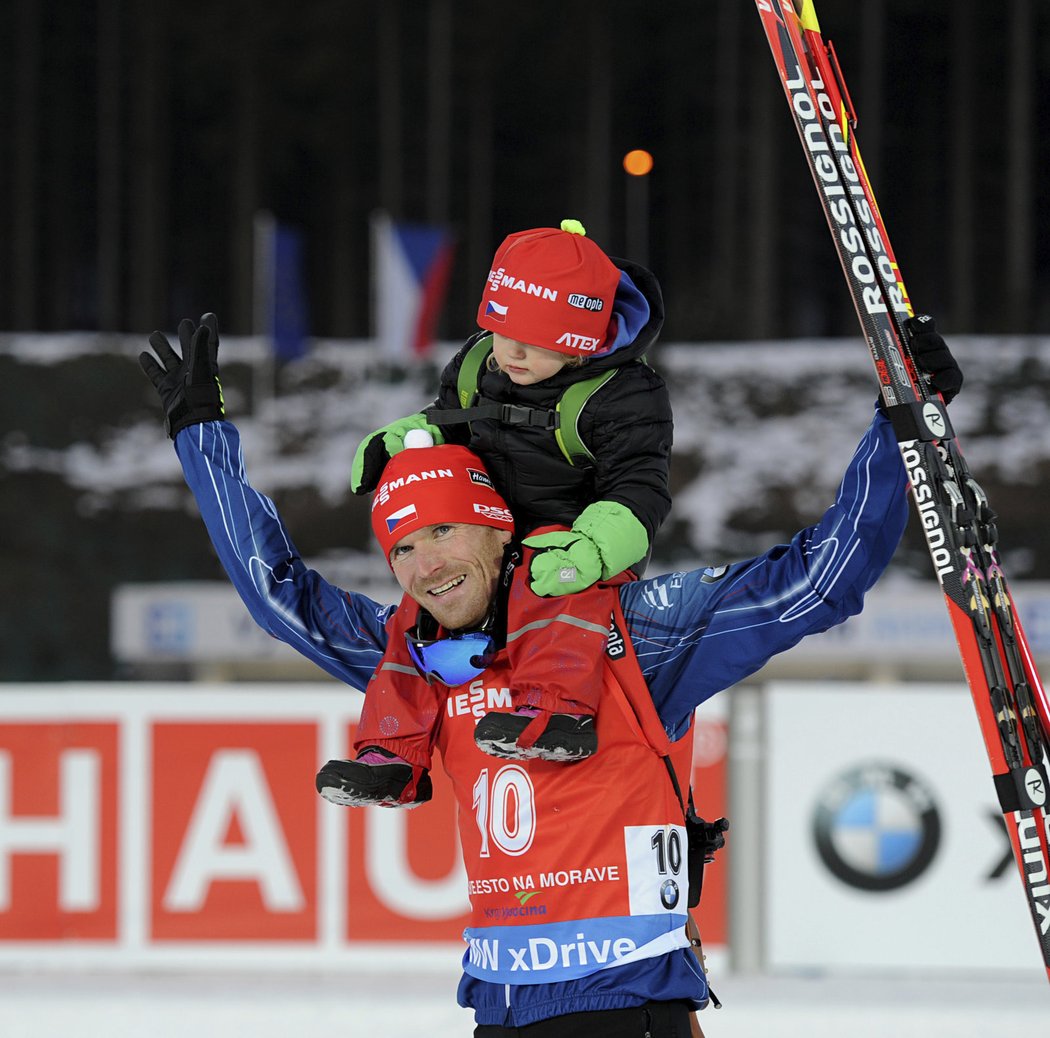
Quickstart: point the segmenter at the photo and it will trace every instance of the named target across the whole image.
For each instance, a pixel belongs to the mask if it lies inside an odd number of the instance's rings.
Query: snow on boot
[[[316,789],[323,798],[338,805],[353,806],[416,807],[432,798],[432,784],[427,769],[409,764],[396,754],[375,746],[364,747],[355,760],[330,760],[318,773],[315,781]]]
[[[475,743],[485,752],[493,756],[516,759],[536,759],[557,762],[573,762],[585,759],[597,752],[597,738],[593,716],[562,713],[545,713],[530,707],[519,707],[514,713],[490,712],[479,721],[475,729]]]

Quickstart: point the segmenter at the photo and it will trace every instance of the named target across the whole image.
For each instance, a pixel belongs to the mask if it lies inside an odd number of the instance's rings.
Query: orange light
[[[653,167],[653,157],[649,152],[641,149],[635,149],[628,152],[623,158],[623,167],[628,174],[635,176],[644,176],[650,173]]]

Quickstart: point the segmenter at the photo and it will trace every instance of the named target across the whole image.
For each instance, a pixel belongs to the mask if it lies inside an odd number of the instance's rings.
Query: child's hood
[[[617,331],[611,345],[601,353],[592,357],[585,367],[589,373],[613,367],[644,356],[654,345],[664,322],[664,307],[661,290],[655,275],[644,267],[627,260],[610,257],[621,273],[613,304],[613,313],[617,321]]]

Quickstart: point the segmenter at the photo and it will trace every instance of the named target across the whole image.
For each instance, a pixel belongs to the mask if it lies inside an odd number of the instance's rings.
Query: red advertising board
[[[120,719],[98,722],[32,723],[0,725],[0,938],[6,941],[74,940],[103,941],[117,939],[119,735]]]
[[[158,940],[317,940],[317,818],[312,777],[316,770],[317,724],[294,722],[157,722],[152,726],[151,815],[152,819],[151,938]]]
[[[318,691],[316,686],[35,686],[8,686],[0,695],[0,960],[27,962],[115,959],[136,962],[185,964],[187,955],[237,966],[247,946],[256,954],[289,961],[351,961],[354,949],[391,942],[434,943],[460,942],[467,907],[451,783],[435,769],[433,802],[417,810],[343,809],[320,800],[312,783],[319,762],[348,753],[361,697],[341,691]],[[725,723],[717,713],[699,723],[694,775],[699,811],[709,818],[725,812]],[[706,877],[702,921],[706,943],[715,948],[726,942],[724,859]]]

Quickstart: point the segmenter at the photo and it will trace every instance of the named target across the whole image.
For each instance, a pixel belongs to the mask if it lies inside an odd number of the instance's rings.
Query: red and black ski
[[[880,383],[883,405],[893,422],[931,559],[943,592],[987,750],[995,785],[1047,972],[1050,979],[1050,821],[1047,774],[1050,763],[1050,706],[1038,675],[999,559],[996,517],[967,466],[940,395],[932,392],[912,360],[908,320],[914,313],[854,136],[856,117],[833,49],[823,39],[811,0],[755,0]]]

